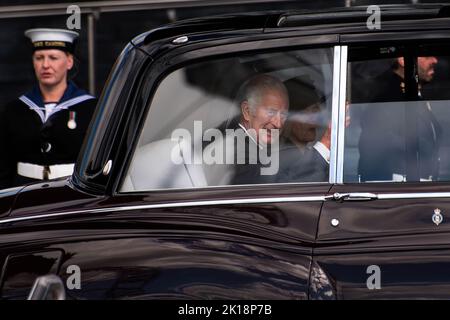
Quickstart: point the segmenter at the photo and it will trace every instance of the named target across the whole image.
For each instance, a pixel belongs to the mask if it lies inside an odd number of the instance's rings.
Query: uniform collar
[[[68,100],[79,96],[86,95],[87,93],[86,91],[77,87],[73,82],[74,81],[69,81],[66,89],[62,97],[58,103],[59,104],[60,104]],[[33,86],[32,90],[28,92],[23,96],[25,96],[32,101],[38,106],[41,108],[44,108],[44,104],[41,92],[39,86],[36,84],[37,85]]]

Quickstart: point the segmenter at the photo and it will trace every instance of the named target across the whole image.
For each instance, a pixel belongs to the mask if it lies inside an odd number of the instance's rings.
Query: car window
[[[215,59],[189,64],[170,73],[161,81],[154,95],[130,165],[121,187],[121,192],[163,189],[255,184],[302,182],[328,182],[329,126],[331,111],[333,48],[327,48],[239,55],[223,59]]]
[[[447,45],[429,45],[399,46],[364,48],[350,48],[349,53],[349,74],[347,82],[349,106],[347,115],[351,120],[346,132],[344,156],[344,182],[367,182],[446,181],[450,180],[450,71],[449,67],[450,57]]]

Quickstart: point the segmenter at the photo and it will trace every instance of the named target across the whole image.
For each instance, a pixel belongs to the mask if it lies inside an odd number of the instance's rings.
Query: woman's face
[[[48,49],[44,50],[38,50],[33,53],[33,64],[36,76],[40,84],[42,85],[51,87],[67,81],[67,73],[73,66],[73,59],[72,55],[57,49]]]

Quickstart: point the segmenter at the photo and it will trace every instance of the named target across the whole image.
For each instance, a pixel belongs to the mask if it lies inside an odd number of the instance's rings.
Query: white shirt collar
[[[263,146],[262,146],[254,139],[255,138],[251,136],[253,135],[250,135],[245,127],[240,123],[239,124],[239,125],[249,137],[260,149],[263,149]]]

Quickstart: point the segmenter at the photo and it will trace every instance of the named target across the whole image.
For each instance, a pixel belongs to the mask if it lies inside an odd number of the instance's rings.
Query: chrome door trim
[[[333,72],[333,87],[332,100],[331,135],[330,158],[329,183],[331,184],[343,182],[343,162],[345,119],[346,84],[347,70],[347,64],[348,46],[335,46],[334,49]]]
[[[38,219],[72,215],[85,214],[107,213],[114,212],[154,209],[173,208],[181,207],[202,206],[227,205],[238,204],[260,204],[269,203],[292,202],[303,202],[324,201],[326,196],[307,196],[305,197],[286,197],[264,198],[232,199],[234,200],[216,200],[196,201],[186,202],[168,203],[154,204],[130,206],[112,207],[97,209],[62,212],[51,214],[44,214],[32,216],[17,217],[0,219],[0,225],[3,224],[21,221],[32,220]]]
[[[69,211],[50,214],[44,214],[32,216],[17,217],[0,219],[0,225],[10,223],[31,220],[73,215],[117,212],[128,211],[152,209],[175,208],[180,207],[203,206],[242,204],[260,204],[269,203],[292,202],[302,202],[325,201],[325,196],[309,196],[307,197],[289,197],[267,198],[251,199],[215,200],[184,202],[155,204],[131,206],[110,207],[98,209]],[[378,200],[382,200],[424,198],[450,198],[450,192],[442,192],[438,193],[403,193],[381,194],[375,194],[378,196]]]
[[[423,192],[425,193],[407,193],[379,194],[375,194],[377,195],[379,200],[403,199],[425,198],[450,198],[450,192],[433,192],[427,193]]]

